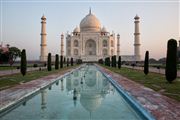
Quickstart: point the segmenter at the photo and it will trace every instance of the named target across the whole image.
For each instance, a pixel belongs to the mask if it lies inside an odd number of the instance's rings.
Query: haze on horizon
[[[3,42],[5,44],[10,44],[11,46],[15,46],[21,49],[26,49],[27,53],[28,60],[38,60],[40,53],[40,46],[41,18],[44,13],[47,19],[47,43],[48,51],[54,54],[60,53],[60,34],[62,33],[66,34],[67,31],[72,32],[75,27],[79,25],[81,20],[87,15],[89,11],[89,7],[91,7],[92,11],[101,22],[101,26],[105,26],[109,32],[114,31],[116,35],[119,33],[121,37],[120,40],[120,49],[122,55],[132,55],[134,51],[134,46],[133,48],[134,40],[134,17],[137,13],[140,17],[141,51],[142,61],[144,58],[144,54],[147,49],[150,53],[150,58],[154,58],[158,59],[166,56],[167,41],[172,38],[179,40],[180,34],[180,26],[179,22],[180,18],[179,14],[180,8],[179,9],[180,3],[178,0],[164,2],[160,0],[158,1],[129,1],[117,1],[99,0],[98,2],[92,1],[61,1],[53,0],[55,1],[41,0],[35,1],[23,0],[14,1],[6,0],[1,0],[0,4],[1,10],[1,14],[0,25],[1,29],[0,36],[0,42]]]

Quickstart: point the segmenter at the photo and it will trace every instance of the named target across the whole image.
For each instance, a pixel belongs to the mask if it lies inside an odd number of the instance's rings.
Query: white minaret
[[[120,55],[120,35],[118,33],[117,38],[117,57],[121,56]]]
[[[139,25],[139,21],[140,17],[137,15],[133,18],[135,19],[134,24],[135,22],[135,27],[134,40],[134,51],[135,61],[140,61],[141,60],[140,51],[140,38]]]
[[[46,37],[47,33],[46,35],[46,17],[43,15],[41,19],[42,20],[41,23],[42,24],[41,31],[41,35],[40,33],[41,37],[41,41],[40,48],[41,46],[40,57],[40,61],[43,62],[47,61],[47,46],[46,41],[47,43]]]
[[[62,53],[60,55],[64,56],[64,36],[62,32],[61,37],[61,49],[60,53]]]

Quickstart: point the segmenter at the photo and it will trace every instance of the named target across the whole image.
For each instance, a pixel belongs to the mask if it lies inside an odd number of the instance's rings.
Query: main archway
[[[85,55],[92,56],[96,55],[96,42],[94,40],[90,39],[86,41],[85,48]]]

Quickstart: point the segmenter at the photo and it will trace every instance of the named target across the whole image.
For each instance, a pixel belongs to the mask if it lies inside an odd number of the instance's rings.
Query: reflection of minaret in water
[[[61,78],[61,91],[65,90],[64,89],[63,80]]]
[[[47,91],[43,90],[41,92],[41,109],[44,110],[46,109],[46,103],[47,105],[46,100],[46,92]]]

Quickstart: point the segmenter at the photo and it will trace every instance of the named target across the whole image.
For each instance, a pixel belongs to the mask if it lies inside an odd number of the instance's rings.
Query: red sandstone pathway
[[[99,66],[103,72],[107,73],[109,75],[115,80],[129,93],[133,96],[134,96],[136,100],[148,110],[156,119],[161,120],[180,120],[180,102],[174,100],[165,96],[160,94],[161,93],[156,92],[153,90],[137,83],[120,75],[109,70],[105,68]]]

